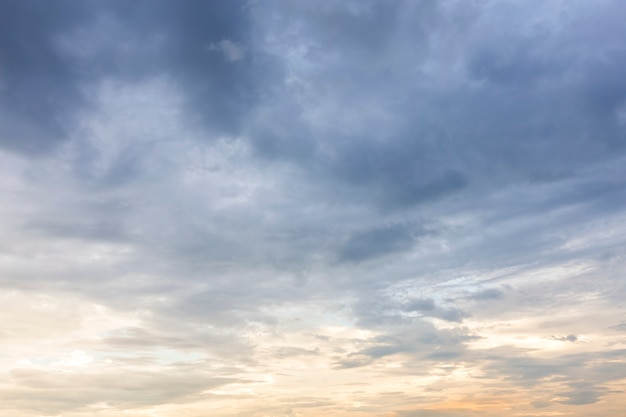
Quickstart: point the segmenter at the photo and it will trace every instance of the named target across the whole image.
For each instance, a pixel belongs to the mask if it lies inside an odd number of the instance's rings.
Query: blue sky
[[[0,417],[53,416],[330,417],[617,416],[626,408],[626,283],[624,279],[626,233],[626,4],[610,0],[496,1],[190,1],[0,0],[0,341]]]

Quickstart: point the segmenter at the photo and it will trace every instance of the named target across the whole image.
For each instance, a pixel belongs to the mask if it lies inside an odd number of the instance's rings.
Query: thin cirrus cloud
[[[622,44],[626,8],[619,1],[485,2],[432,1],[271,2],[63,1],[56,2],[0,0],[0,262],[1,302],[0,414],[23,416],[339,416],[452,417],[518,415],[619,416],[624,408],[624,231],[626,136],[626,53]]]

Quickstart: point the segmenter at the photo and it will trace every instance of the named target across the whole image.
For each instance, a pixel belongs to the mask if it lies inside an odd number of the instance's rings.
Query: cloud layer
[[[626,145],[625,6],[617,1],[487,2],[433,1],[259,2],[75,1],[0,0],[0,290],[3,355],[0,359],[0,414],[15,416],[350,416],[438,417],[501,416],[617,416],[625,406],[626,310],[624,306]]]

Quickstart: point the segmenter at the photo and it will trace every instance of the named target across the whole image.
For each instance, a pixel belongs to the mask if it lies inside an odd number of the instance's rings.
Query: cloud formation
[[[270,2],[0,0],[0,290],[3,356],[0,360],[0,412],[12,416],[268,416],[431,416],[450,417],[518,415],[617,416],[624,408],[624,306],[626,146],[625,6],[617,1],[489,2],[425,1]]]

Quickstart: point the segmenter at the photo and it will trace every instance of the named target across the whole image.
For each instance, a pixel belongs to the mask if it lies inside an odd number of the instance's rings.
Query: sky
[[[266,1],[136,0],[0,0],[0,417],[569,417],[622,416],[626,405],[626,77],[626,3],[620,0],[270,0]]]

